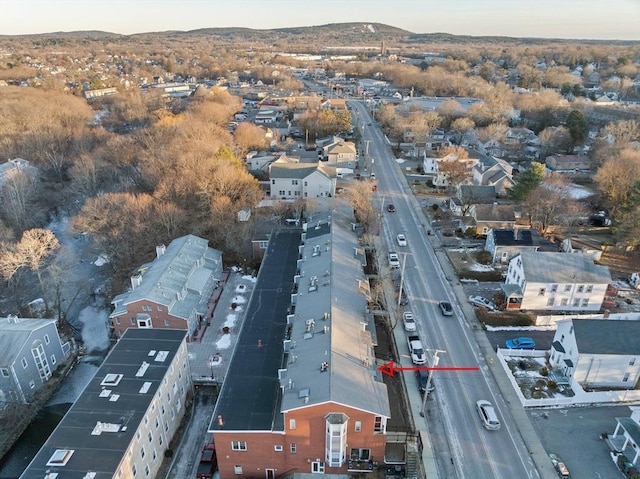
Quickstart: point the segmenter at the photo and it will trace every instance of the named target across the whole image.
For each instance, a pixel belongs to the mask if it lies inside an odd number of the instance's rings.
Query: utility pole
[[[425,389],[420,415],[425,418],[425,412],[427,399],[432,379],[433,369],[430,369],[429,372],[426,387],[425,385]],[[448,351],[436,349],[433,352],[432,368],[438,367],[439,362],[439,358],[438,353],[445,353]]]
[[[400,287],[398,295],[398,300],[397,307],[398,315],[400,309],[403,289],[403,285],[404,275],[406,263],[406,258],[408,253],[404,252],[403,254],[403,258],[401,272],[400,283]],[[397,325],[397,320],[396,323]]]

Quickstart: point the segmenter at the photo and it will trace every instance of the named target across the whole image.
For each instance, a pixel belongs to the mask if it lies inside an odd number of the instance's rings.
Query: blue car
[[[505,344],[507,349],[528,349],[530,350],[535,349],[535,341],[531,338],[526,337],[518,338],[507,340]]]

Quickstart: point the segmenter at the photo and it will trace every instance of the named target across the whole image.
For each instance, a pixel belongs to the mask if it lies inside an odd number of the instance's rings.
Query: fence
[[[587,392],[577,382],[572,379],[570,385],[571,388],[574,393],[574,397],[560,397],[537,399],[525,398],[520,387],[508,366],[505,358],[512,357],[525,357],[534,358],[545,357],[547,351],[538,351],[499,349],[497,351],[499,363],[504,370],[523,407],[552,407],[581,405],[603,403],[633,403],[640,402],[640,390],[618,390]]]
[[[555,326],[557,321],[569,319],[599,319],[622,320],[640,320],[640,312],[627,312],[625,313],[611,313],[607,315],[601,313],[583,314],[568,314],[546,315],[537,315],[535,321],[535,326]]]

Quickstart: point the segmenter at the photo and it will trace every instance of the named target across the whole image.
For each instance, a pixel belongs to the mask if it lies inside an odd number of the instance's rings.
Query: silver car
[[[492,311],[496,309],[496,305],[492,302],[486,298],[482,296],[473,295],[468,297],[469,302],[475,306],[484,307]]]
[[[476,404],[479,415],[483,425],[486,429],[491,430],[499,430],[501,425],[495,410],[493,406],[489,401],[485,400],[479,400]]]

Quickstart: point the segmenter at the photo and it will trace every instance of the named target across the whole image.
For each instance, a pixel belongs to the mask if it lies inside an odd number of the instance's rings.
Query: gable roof
[[[522,261],[524,275],[527,282],[548,283],[578,284],[582,283],[589,284],[611,284],[611,275],[608,267],[595,264],[591,256],[579,253],[539,252],[523,252],[518,255]]]
[[[571,320],[574,328],[574,333],[578,350],[582,354],[602,354],[625,355],[632,355],[636,356],[640,355],[640,334],[637,333],[640,329],[640,322],[631,320],[611,320],[583,319],[581,320]]]
[[[109,317],[114,317],[126,313],[126,305],[141,300],[146,300],[167,306],[171,315],[185,319],[189,317],[194,310],[204,314],[208,306],[208,302],[216,282],[221,279],[223,266],[222,261],[222,253],[218,250],[208,247],[208,240],[192,235],[187,235],[173,240],[165,250],[150,263],[139,268],[141,279],[140,284],[128,291],[115,297],[112,302],[116,307]],[[184,294],[183,299],[176,301],[177,296]],[[160,247],[156,250],[162,251],[164,247]]]
[[[58,320],[52,319],[30,318],[18,318],[13,317],[9,318],[0,318],[0,366],[5,367],[10,365],[16,360],[16,356],[22,349],[34,332],[51,324],[55,325]]]
[[[533,235],[536,230],[524,230],[502,229],[496,229],[491,232],[494,238],[494,244],[497,246],[535,246]]]
[[[473,216],[476,221],[495,222],[515,222],[515,213],[512,205],[501,205],[493,203],[495,204],[473,204]]]

